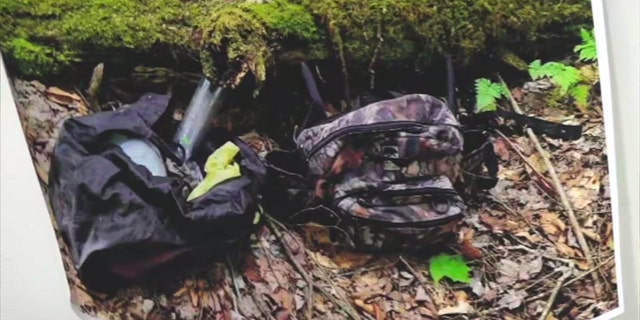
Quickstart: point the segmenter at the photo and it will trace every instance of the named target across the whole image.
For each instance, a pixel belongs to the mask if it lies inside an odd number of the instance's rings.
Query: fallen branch
[[[350,318],[357,320],[361,319],[356,310],[351,306],[339,301],[329,292],[313,281],[313,279],[295,259],[288,246],[284,240],[282,234],[275,225],[273,218],[265,214],[269,228],[274,234],[284,248],[285,253],[293,265],[296,270],[303,278],[306,283],[322,294],[335,305],[346,313]],[[310,297],[307,297],[308,310],[306,311],[312,310],[312,301],[308,301]],[[311,314],[309,318],[312,319]]]
[[[540,154],[546,165],[549,173],[554,183],[554,186],[557,192],[560,197],[579,244],[586,258],[589,265],[593,267],[593,260],[590,249],[582,231],[582,229],[577,219],[559,178],[547,154],[542,147],[537,137],[530,128],[526,128],[526,131],[529,137],[533,142],[536,149]],[[523,114],[517,103],[508,89],[507,92],[513,108],[516,113]],[[600,280],[596,272],[592,274],[594,282],[596,294],[598,297],[600,294]],[[500,75],[498,75],[500,81],[505,88],[509,88]]]
[[[566,272],[563,276],[559,278],[547,302],[546,306],[538,320],[545,320],[548,315],[553,307],[555,300],[557,297],[565,281],[570,277],[571,273],[572,272]]]

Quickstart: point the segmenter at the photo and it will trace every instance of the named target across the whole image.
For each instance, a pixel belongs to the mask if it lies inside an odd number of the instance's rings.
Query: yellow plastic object
[[[241,175],[240,168],[238,164],[233,160],[240,150],[236,145],[230,142],[227,142],[211,154],[208,158],[204,168],[206,176],[188,196],[187,201],[190,201],[201,196],[218,184],[224,181]]]

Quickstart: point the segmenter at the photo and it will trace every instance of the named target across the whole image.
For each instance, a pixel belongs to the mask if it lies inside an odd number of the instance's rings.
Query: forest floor
[[[251,250],[231,259],[226,263],[214,263],[207,267],[189,270],[153,289],[137,287],[123,289],[113,298],[89,293],[80,282],[61,237],[59,243],[71,290],[71,300],[89,314],[102,319],[337,319],[590,319],[616,307],[618,303],[614,258],[608,165],[601,103],[595,98],[589,114],[546,107],[545,94],[524,91],[521,84],[512,84],[514,97],[524,112],[552,121],[583,125],[583,135],[579,140],[567,142],[540,137],[541,146],[548,154],[575,214],[580,229],[575,228],[555,187],[548,167],[529,136],[501,137],[494,142],[500,159],[499,182],[484,202],[470,209],[457,243],[443,250],[456,251],[463,255],[472,271],[472,283],[456,283],[445,279],[436,284],[429,272],[429,256],[374,255],[327,249],[313,244],[327,233],[310,227],[303,230],[291,230],[276,222],[270,222],[252,237]],[[65,91],[36,81],[14,81],[16,99],[36,168],[45,192],[50,153],[57,135],[57,128],[66,117],[88,114],[89,108],[79,92]],[[586,239],[591,257],[585,255],[580,239]]]

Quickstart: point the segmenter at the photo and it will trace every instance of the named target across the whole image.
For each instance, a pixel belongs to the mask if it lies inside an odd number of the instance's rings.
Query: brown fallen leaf
[[[81,102],[82,100],[78,95],[67,92],[57,87],[49,87],[45,92],[48,99],[59,104],[64,105],[69,105],[75,102]]]
[[[594,231],[590,229],[587,229],[583,228],[581,229],[584,236],[594,241],[599,243],[602,241],[600,235],[598,234]]]
[[[542,239],[540,236],[536,235],[532,235],[527,231],[523,231],[521,232],[515,233],[514,235],[518,237],[522,237],[526,239],[530,242],[535,244],[536,243],[540,242]]]
[[[455,306],[446,307],[438,310],[438,315],[459,314],[467,314],[473,311],[473,307],[469,303],[467,294],[463,291],[455,291],[456,302]]]
[[[607,224],[606,233],[605,231],[606,237],[605,235],[606,240],[605,242],[607,247],[611,249],[611,250],[615,250],[614,243],[613,232],[611,223],[609,223]]]
[[[359,253],[348,251],[343,251],[336,254],[332,259],[335,264],[341,269],[352,269],[360,267],[366,264],[374,257],[370,254]]]
[[[576,252],[573,248],[562,242],[556,242],[556,249],[562,254],[569,257],[573,257],[576,256]]]
[[[566,192],[567,196],[574,208],[580,210],[584,209],[595,200],[597,199],[597,191],[582,187],[575,187],[569,188]]]
[[[586,259],[577,259],[576,258],[575,263],[578,269],[585,271],[589,270],[591,267],[587,261]]]
[[[522,101],[522,100],[524,96],[524,92],[522,88],[523,87],[515,87],[515,88],[511,90],[511,94],[515,101],[516,100],[518,102]]]
[[[480,214],[480,220],[491,228],[492,232],[497,233],[503,233],[505,229],[506,228],[504,219],[503,219],[496,217],[485,211]]]
[[[378,304],[374,304],[375,316],[376,320],[385,320],[386,317],[385,312],[382,307]]]
[[[322,266],[329,269],[338,269],[338,267],[330,258],[319,252],[311,252],[311,254],[317,263]]]
[[[431,301],[431,299],[422,286],[418,286],[414,300],[414,301],[418,302],[422,302]]]
[[[536,171],[541,174],[545,174],[547,170],[546,164],[544,161],[543,157],[538,153],[533,153],[527,160]],[[528,173],[533,175],[532,170],[529,166],[525,166],[526,169]]]
[[[540,214],[540,224],[543,230],[549,235],[555,236],[562,232],[566,229],[566,224],[562,221],[557,213],[545,212]]]
[[[469,260],[474,260],[482,258],[483,254],[482,250],[474,246],[473,241],[473,237],[475,233],[474,229],[469,229],[465,232],[461,241],[460,248],[462,255]]]
[[[429,309],[425,307],[418,307],[417,310],[421,316],[422,315],[424,318],[422,319],[438,319],[438,314],[435,313]]]
[[[366,304],[363,300],[359,299],[355,299],[354,302],[355,305],[362,309],[362,310],[375,317],[376,313],[375,307],[374,306],[370,304]]]
[[[493,143],[494,150],[495,154],[499,156],[501,160],[506,161],[510,159],[509,145],[508,144],[504,139],[505,138],[497,138]]]

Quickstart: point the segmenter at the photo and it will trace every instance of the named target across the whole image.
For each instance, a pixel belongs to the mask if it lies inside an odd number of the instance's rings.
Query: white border
[[[616,269],[616,279],[622,279],[622,265],[620,243],[620,230],[618,179],[618,173],[616,161],[615,133],[614,128],[613,102],[611,95],[611,77],[609,65],[609,56],[603,2],[605,0],[591,0],[598,56],[598,62],[604,117],[605,137],[607,152],[611,202],[611,207],[613,228],[614,250]],[[623,313],[625,309],[624,290],[624,281],[617,281],[618,307],[602,315],[595,318],[594,320],[606,320],[613,319]]]
[[[60,320],[78,319],[77,315],[71,311],[70,292],[59,249],[43,194],[39,184],[9,84],[2,57],[0,55],[0,97],[2,101],[0,108],[1,148],[0,174],[1,178],[0,223],[1,266],[0,295],[0,320],[37,320],[41,319]]]

